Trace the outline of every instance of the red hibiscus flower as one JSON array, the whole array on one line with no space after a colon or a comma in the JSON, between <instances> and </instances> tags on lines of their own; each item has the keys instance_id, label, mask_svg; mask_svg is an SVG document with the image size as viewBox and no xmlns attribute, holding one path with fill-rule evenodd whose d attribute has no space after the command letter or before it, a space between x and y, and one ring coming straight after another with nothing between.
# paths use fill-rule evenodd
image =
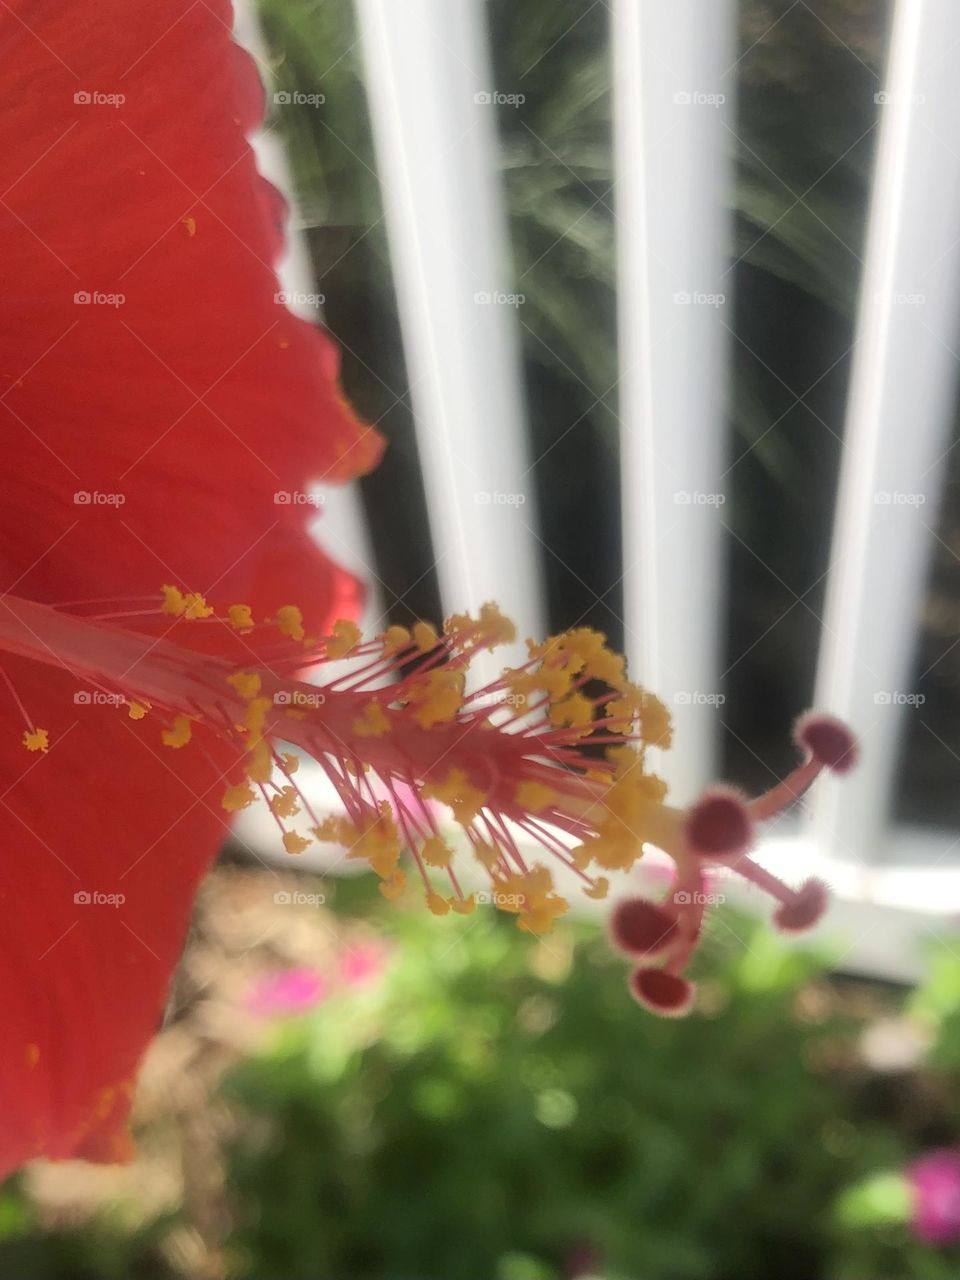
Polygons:
<instances>
[{"instance_id":1,"label":"red hibiscus flower","mask_svg":"<svg viewBox=\"0 0 960 1280\"><path fill-rule=\"evenodd\" d=\"M330 341L274 301L284 206L258 175L247 139L262 117L263 92L253 64L231 40L232 11L226 0L160 0L134 6L122 0L14 0L0 12L6 90L0 204L4 290L0 403L7 484L1 518L3 614L8 594L48 603L154 595L161 580L184 581L268 615L295 594L316 631L356 608L358 586L314 548L300 508L274 503L274 492L355 476L377 461L379 437L353 420L336 387L337 359ZM158 1024L196 885L225 835L216 770L200 752L169 752L67 671L5 655L0 678L3 852L0 1014L0 1172L36 1155L122 1156L132 1076L142 1049ZM49 731L50 751L23 751L24 721Z\"/></svg>"},{"instance_id":2,"label":"red hibiscus flower","mask_svg":"<svg viewBox=\"0 0 960 1280\"><path fill-rule=\"evenodd\" d=\"M731 867L774 896L779 928L808 928L825 907L819 883L790 889L750 859L756 825L799 797L824 767L843 772L856 758L851 733L827 716L805 717L796 731L804 762L769 794L751 802L729 788L714 788L686 813L668 805L645 748L670 745L669 716L655 697L633 684L601 635L581 627L529 647L529 659L478 689L466 683L474 657L516 637L493 605L446 619L441 633L425 622L363 640L351 620L357 587L313 549L297 506L274 503L275 492L302 490L309 479L346 479L377 462L379 438L352 418L336 391L336 362L327 340L274 302L281 208L257 175L245 137L258 121L262 92L249 61L231 44L226 0L160 0L149 6L90 0L79 8L35 0L0 7L10 87L0 217L7 268L4 424L9 483L2 521L6 580L0 600L0 692L6 692L2 808L7 837L2 873L0 1163L7 1170L36 1155L120 1158L136 1062L159 1019L196 885L223 837L227 815L264 796L290 853L330 840L370 866L388 900L416 885L433 914L470 913L479 901L463 874L466 863L489 884L488 898L529 933L545 933L568 908L567 883L600 900L651 842L676 860L679 887L668 904L622 902L612 914L612 940L631 959L633 995L659 1014L683 1014L695 996L685 971L701 933L709 868ZM343 814L319 817L296 785L297 760L284 741L315 757L343 801ZM443 805L462 832L456 843L437 822Z\"/></svg>"}]
</instances>

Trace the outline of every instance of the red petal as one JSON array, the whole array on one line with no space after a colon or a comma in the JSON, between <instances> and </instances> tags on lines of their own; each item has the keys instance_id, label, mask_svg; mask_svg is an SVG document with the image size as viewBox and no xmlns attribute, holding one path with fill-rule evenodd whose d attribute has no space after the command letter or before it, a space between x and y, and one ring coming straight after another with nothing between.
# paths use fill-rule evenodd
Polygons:
<instances>
[{"instance_id":1,"label":"red petal","mask_svg":"<svg viewBox=\"0 0 960 1280\"><path fill-rule=\"evenodd\" d=\"M231 42L226 0L85 1L15 0L0 13L6 80L0 131L0 251L5 267L0 417L7 483L0 508L0 547L5 589L46 601L153 592L164 580L250 606L261 617L283 603L300 603L311 631L356 606L356 586L315 548L304 530L315 509L274 500L276 492L304 491L311 479L343 480L375 465L382 442L352 417L336 388L337 356L329 339L275 302L280 201L258 176L244 135L259 121L263 95L251 63ZM0 901L5 908L0 996L0 1171L42 1152L105 1159L125 1154L123 1123L137 1061L160 1019L196 885L224 836L219 780L197 744L180 751L146 749L118 710L75 706L69 678L9 660L3 663L36 723L50 730L50 755L29 758L19 745L22 726L0 691L0 757L7 782ZM73 901L76 893L125 894L120 906ZM75 101L76 93L124 95L123 104ZM75 302L75 293L95 293L125 300Z\"/></svg>"},{"instance_id":2,"label":"red petal","mask_svg":"<svg viewBox=\"0 0 960 1280\"><path fill-rule=\"evenodd\" d=\"M275 493L303 491L309 479L340 480L368 469L379 457L380 437L353 419L336 386L337 355L328 338L276 302L277 197L259 177L244 132L258 120L263 96L252 62L230 40L230 5L176 0L132 6L121 0L88 0L76 5L20 3L2 19L8 76L0 139L0 252L5 265L3 360L0 366L0 420L7 473L18 481L0 511L0 541L6 573L24 595L49 600L151 589L165 579L240 599L277 537L302 530L314 508L274 502ZM76 93L123 94L122 105L73 101ZM123 304L73 302L76 293L124 296ZM112 502L75 503L76 493L117 496Z\"/></svg>"}]
</instances>

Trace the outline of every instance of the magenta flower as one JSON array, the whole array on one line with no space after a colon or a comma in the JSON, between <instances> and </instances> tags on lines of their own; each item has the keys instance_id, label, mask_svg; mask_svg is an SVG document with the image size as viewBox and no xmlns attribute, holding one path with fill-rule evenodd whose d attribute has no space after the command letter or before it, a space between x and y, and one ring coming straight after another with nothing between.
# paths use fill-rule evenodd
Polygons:
<instances>
[{"instance_id":1,"label":"magenta flower","mask_svg":"<svg viewBox=\"0 0 960 1280\"><path fill-rule=\"evenodd\" d=\"M325 999L330 994L330 982L324 975L308 967L296 967L263 977L254 985L247 997L248 1008L254 1013L263 1017L281 1017L294 1015L305 1012Z\"/></svg>"},{"instance_id":2,"label":"magenta flower","mask_svg":"<svg viewBox=\"0 0 960 1280\"><path fill-rule=\"evenodd\" d=\"M913 1198L911 1227L918 1238L933 1246L960 1242L960 1148L934 1150L911 1163L906 1172Z\"/></svg>"}]
</instances>

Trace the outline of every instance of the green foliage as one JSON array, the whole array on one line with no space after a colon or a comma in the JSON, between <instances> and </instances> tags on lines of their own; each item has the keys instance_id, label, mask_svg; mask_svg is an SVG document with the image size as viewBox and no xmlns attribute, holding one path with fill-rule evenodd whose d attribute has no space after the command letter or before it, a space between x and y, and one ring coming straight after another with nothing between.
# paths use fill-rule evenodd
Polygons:
<instances>
[{"instance_id":1,"label":"green foliage","mask_svg":"<svg viewBox=\"0 0 960 1280\"><path fill-rule=\"evenodd\" d=\"M638 1010L625 989L623 967L592 929L569 932L535 945L502 920L478 916L470 925L396 917L397 947L383 984L282 1027L270 1051L241 1065L230 1088L255 1118L234 1153L232 1176L241 1221L236 1241L248 1275L307 1280L560 1280L576 1257L594 1257L599 1272L613 1280L712 1280L768 1274L806 1280L815 1274L832 1196L877 1156L875 1140L847 1125L839 1143L834 1129L848 1099L815 1065L826 1046L842 1044L850 1029L837 1016L812 1026L793 1014L793 998L820 970L820 961L773 941L767 929L724 911L707 957L706 1001L712 1015L679 1022L657 1021Z\"/></svg>"}]
</instances>

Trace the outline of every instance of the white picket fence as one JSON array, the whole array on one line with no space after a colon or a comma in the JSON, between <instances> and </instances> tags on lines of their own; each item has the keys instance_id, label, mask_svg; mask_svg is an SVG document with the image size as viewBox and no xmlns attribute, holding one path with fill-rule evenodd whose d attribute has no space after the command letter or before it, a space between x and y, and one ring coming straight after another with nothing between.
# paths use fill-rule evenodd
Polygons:
<instances>
[{"instance_id":1,"label":"white picket fence","mask_svg":"<svg viewBox=\"0 0 960 1280\"><path fill-rule=\"evenodd\" d=\"M827 927L843 937L843 967L897 977L917 972L919 940L941 928L940 915L960 910L959 832L894 828L889 809L921 599L950 441L960 320L960 78L954 66L960 42L960 7L955 0L897 0L888 66L876 88L881 115L825 612L821 621L817 704L851 721L863 743L863 764L843 785L822 784L809 819L778 827L762 851L790 875L816 870L833 883L839 900ZM722 506L700 498L723 493L731 445L725 437L730 308L677 304L680 297L730 293L730 207L737 71L735 0L610 0L615 78L616 232L618 239L624 623L631 672L670 703L676 719L675 749L661 763L675 794L687 799L716 774L717 709L689 692L721 690ZM520 508L476 501L477 492L531 495L531 458L521 391L517 310L477 300L514 291L500 173L494 95L516 88L493 83L484 0L356 0L361 46L436 564L444 609L456 612L495 597L528 634L542 632L544 550L531 500ZM328 495L323 535L331 550L369 578L372 622L383 612L355 494ZM902 304L920 294L923 307Z\"/></svg>"}]
</instances>

